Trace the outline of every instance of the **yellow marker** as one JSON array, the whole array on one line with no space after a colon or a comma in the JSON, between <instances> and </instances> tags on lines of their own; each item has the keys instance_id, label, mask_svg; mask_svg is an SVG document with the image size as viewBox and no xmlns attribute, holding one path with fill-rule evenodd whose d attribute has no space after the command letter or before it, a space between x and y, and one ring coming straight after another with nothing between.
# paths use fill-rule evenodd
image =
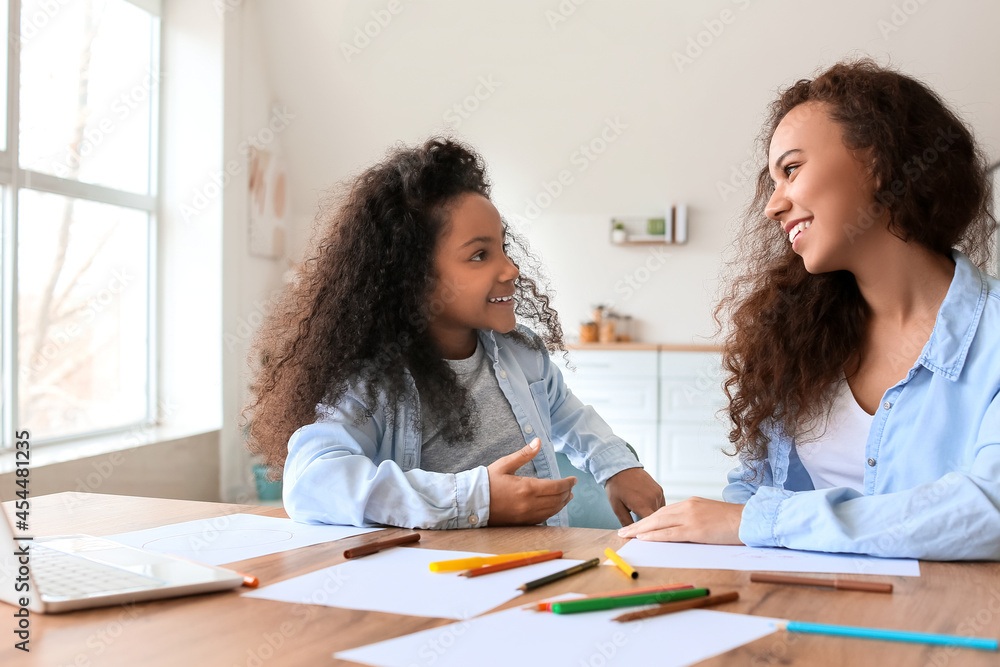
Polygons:
<instances>
[{"instance_id":1,"label":"yellow marker","mask_svg":"<svg viewBox=\"0 0 1000 667\"><path fill-rule=\"evenodd\" d=\"M634 579L638 578L639 574L636 570L621 558L614 550L607 548L605 551L605 555L625 574L631 578Z\"/></svg>"},{"instance_id":2,"label":"yellow marker","mask_svg":"<svg viewBox=\"0 0 1000 667\"><path fill-rule=\"evenodd\" d=\"M477 557L444 561L433 562L429 564L430 571L435 572L445 572L467 570L488 565L498 564L510 561L550 553L549 549L542 550L499 555L486 557Z\"/></svg>"}]
</instances>

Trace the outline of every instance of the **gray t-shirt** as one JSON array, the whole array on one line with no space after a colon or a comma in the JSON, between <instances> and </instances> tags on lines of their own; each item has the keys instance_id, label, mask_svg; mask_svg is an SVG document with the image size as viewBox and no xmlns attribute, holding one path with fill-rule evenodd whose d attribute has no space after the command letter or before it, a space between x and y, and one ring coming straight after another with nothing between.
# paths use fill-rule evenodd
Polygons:
<instances>
[{"instance_id":1,"label":"gray t-shirt","mask_svg":"<svg viewBox=\"0 0 1000 667\"><path fill-rule=\"evenodd\" d=\"M441 436L439 427L430 423L425 415L422 421L422 443L420 468L432 472L457 473L480 466L487 466L502 457L515 452L524 447L525 441L509 403L499 386L489 358L477 338L477 347L472 356L462 360L448 360L459 381L467 390L472 410L478 417L478 425L472 443L446 443ZM529 461L515 472L518 477L537 477L535 466Z\"/></svg>"}]
</instances>

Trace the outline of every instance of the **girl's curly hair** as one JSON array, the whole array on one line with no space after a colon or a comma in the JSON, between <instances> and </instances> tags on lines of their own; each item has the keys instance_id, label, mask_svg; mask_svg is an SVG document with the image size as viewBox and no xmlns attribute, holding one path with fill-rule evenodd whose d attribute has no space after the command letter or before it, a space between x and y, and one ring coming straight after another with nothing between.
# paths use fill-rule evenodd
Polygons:
<instances>
[{"instance_id":1,"label":"girl's curly hair","mask_svg":"<svg viewBox=\"0 0 1000 667\"><path fill-rule=\"evenodd\" d=\"M349 387L365 387L361 399L371 412L381 396L390 404L419 397L422 412L440 427L448 443L471 439L474 423L465 391L429 334L427 325L435 310L429 300L435 286L434 261L436 245L448 221L448 205L469 192L489 198L490 188L482 158L467 146L450 139L434 137L419 147L398 147L355 179L343 199L327 199L318 215L313 255L305 260L296 282L285 289L258 333L250 353L251 364L260 364L251 386L251 403L242 411L248 448L268 465L271 476L279 476L287 454L287 441L297 428L315 422L317 404L336 405ZM531 346L563 350L561 326L548 296L529 274L539 275L539 264L505 222L508 253L521 273L515 284L517 318L538 331L541 343L515 331L508 334Z\"/></svg>"},{"instance_id":2,"label":"girl's curly hair","mask_svg":"<svg viewBox=\"0 0 1000 667\"><path fill-rule=\"evenodd\" d=\"M723 350L724 389L729 400L730 440L745 461L765 460L770 428L778 425L793 437L829 414L833 383L841 377L846 362L859 347L870 315L853 275L845 270L811 276L778 225L763 214L774 188L767 166L768 146L779 123L796 105L819 101L842 130L844 143L851 150L869 150L873 163L872 173L877 192L867 215L859 215L858 233L888 210L890 233L949 257L952 248L959 248L983 269L990 263L996 222L990 211L991 189L986 160L966 125L925 84L865 59L836 64L812 80L803 79L781 92L773 103L758 142L764 163L757 177L756 192L744 215L746 230L739 243L737 256L731 265L736 274L715 311L716 321L730 323Z\"/></svg>"}]
</instances>

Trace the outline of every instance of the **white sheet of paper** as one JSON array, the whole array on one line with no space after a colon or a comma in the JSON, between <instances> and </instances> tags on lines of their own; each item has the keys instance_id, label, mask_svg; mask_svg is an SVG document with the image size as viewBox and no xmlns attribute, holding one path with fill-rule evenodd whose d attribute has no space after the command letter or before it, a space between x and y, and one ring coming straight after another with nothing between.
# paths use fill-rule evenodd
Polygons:
<instances>
[{"instance_id":1,"label":"white sheet of paper","mask_svg":"<svg viewBox=\"0 0 1000 667\"><path fill-rule=\"evenodd\" d=\"M482 553L399 547L346 562L243 594L248 597L420 616L466 619L479 615L522 594L517 587L527 582L570 567L583 561L567 559L557 559L474 578L460 577L458 572L436 573L429 570L430 562L491 555ZM587 576L585 572L571 576Z\"/></svg>"},{"instance_id":2,"label":"white sheet of paper","mask_svg":"<svg viewBox=\"0 0 1000 667\"><path fill-rule=\"evenodd\" d=\"M919 576L919 561L910 559L894 559L844 554L834 554L802 551L779 548L755 548L743 546L709 545L684 543L648 542L633 539L618 550L619 555L634 567L664 567L675 568L741 570L812 573L827 573L911 576Z\"/></svg>"},{"instance_id":3,"label":"white sheet of paper","mask_svg":"<svg viewBox=\"0 0 1000 667\"><path fill-rule=\"evenodd\" d=\"M336 653L335 658L383 667L407 667L417 664L439 667L508 667L515 664L521 667L564 665L656 665L660 667L678 667L696 663L772 633L776 619L706 610L691 610L625 623L613 622L611 618L639 608L630 608L567 615L512 609Z\"/></svg>"},{"instance_id":4,"label":"white sheet of paper","mask_svg":"<svg viewBox=\"0 0 1000 667\"><path fill-rule=\"evenodd\" d=\"M154 528L108 536L108 538L122 544L160 553L172 554L210 565L220 565L326 542L330 542L383 529L325 525L304 524L287 519L239 513L212 518L172 524Z\"/></svg>"}]
</instances>

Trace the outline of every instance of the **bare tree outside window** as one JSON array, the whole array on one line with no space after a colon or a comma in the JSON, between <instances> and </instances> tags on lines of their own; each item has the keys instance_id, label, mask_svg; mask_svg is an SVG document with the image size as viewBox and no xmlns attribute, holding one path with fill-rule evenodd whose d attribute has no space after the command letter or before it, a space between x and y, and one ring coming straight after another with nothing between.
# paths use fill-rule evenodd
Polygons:
<instances>
[{"instance_id":1,"label":"bare tree outside window","mask_svg":"<svg viewBox=\"0 0 1000 667\"><path fill-rule=\"evenodd\" d=\"M154 106L159 77L156 71L159 19L123 0L86 0L70 3L47 3L28 0L21 7L19 160L22 175L17 190L18 314L17 423L32 429L36 441L125 427L149 420L149 272L155 192L151 184Z\"/></svg>"}]
</instances>

